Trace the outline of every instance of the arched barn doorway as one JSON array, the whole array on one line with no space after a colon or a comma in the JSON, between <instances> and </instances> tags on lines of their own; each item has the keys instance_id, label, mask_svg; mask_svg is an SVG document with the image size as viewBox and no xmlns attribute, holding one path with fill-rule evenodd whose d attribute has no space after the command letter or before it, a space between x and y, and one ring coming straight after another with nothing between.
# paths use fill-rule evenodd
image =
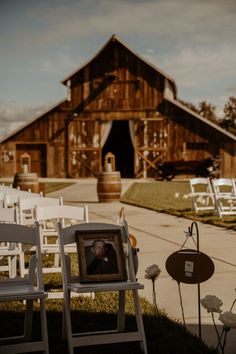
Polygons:
<instances>
[{"instance_id":1,"label":"arched barn doorway","mask_svg":"<svg viewBox=\"0 0 236 354\"><path fill-rule=\"evenodd\" d=\"M107 153L110 152L114 154L116 159L116 170L121 172L121 178L134 178L134 149L131 140L129 129L129 121L121 120L116 120L112 122L112 127L108 137L102 149L102 153L103 165L104 163L104 158Z\"/></svg>"}]
</instances>

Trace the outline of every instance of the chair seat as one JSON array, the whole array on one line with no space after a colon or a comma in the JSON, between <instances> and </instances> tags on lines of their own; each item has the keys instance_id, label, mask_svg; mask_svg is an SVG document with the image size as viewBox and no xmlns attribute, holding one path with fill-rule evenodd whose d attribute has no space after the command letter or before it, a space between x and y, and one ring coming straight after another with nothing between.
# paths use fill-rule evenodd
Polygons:
<instances>
[{"instance_id":1,"label":"chair seat","mask_svg":"<svg viewBox=\"0 0 236 354\"><path fill-rule=\"evenodd\" d=\"M82 283L82 284L78 282L69 283L67 288L71 291L78 293L96 292L109 291L115 291L135 289L135 290L140 289L144 289L144 285L136 282L128 281L126 282L117 282L101 283L97 284L95 283Z\"/></svg>"},{"instance_id":2,"label":"chair seat","mask_svg":"<svg viewBox=\"0 0 236 354\"><path fill-rule=\"evenodd\" d=\"M5 284L1 282L0 302L1 301L6 301L23 300L40 299L47 298L47 293L43 290L35 287L26 283L26 282L22 281L22 283L18 282L13 282L10 284L5 283Z\"/></svg>"}]
</instances>

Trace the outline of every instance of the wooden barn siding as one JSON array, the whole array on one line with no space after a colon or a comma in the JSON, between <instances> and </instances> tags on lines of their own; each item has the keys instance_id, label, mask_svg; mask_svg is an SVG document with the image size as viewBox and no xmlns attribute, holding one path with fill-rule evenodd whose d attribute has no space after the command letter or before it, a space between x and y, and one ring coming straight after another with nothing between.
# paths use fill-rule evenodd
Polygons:
<instances>
[{"instance_id":1,"label":"wooden barn siding","mask_svg":"<svg viewBox=\"0 0 236 354\"><path fill-rule=\"evenodd\" d=\"M93 110L131 109L156 108L163 98L164 81L164 77L147 65L139 60L136 56L122 48L119 51L115 50L116 55L112 55L109 51L106 51L80 71L72 80L72 85L71 92L72 102L78 107ZM104 73L110 73L115 75L114 79L105 78ZM117 90L116 94L113 90Z\"/></svg>"},{"instance_id":2,"label":"wooden barn siding","mask_svg":"<svg viewBox=\"0 0 236 354\"><path fill-rule=\"evenodd\" d=\"M4 143L3 143L0 150L12 150L16 153L16 148L17 144L47 144L47 164L46 168L48 177L52 177L56 176L60 177L64 177L66 173L66 169L64 156L65 152L65 124L64 120L67 115L64 111L69 106L66 102L56 107L58 108L44 115L21 130ZM1 176L9 177L13 175L17 172L22 172L16 170L16 160L6 163L1 163Z\"/></svg>"},{"instance_id":3,"label":"wooden barn siding","mask_svg":"<svg viewBox=\"0 0 236 354\"><path fill-rule=\"evenodd\" d=\"M221 177L236 177L236 173L235 169L236 163L236 143L233 143L228 137L214 129L208 125L200 121L197 118L186 116L180 117L172 117L169 121L169 132L168 143L169 147L168 152L168 160L178 160L182 158L188 160L200 160L211 156L218 155L221 160ZM185 155L184 153L183 144L185 142L187 147L192 145L194 148L187 148Z\"/></svg>"},{"instance_id":4,"label":"wooden barn siding","mask_svg":"<svg viewBox=\"0 0 236 354\"><path fill-rule=\"evenodd\" d=\"M1 156L0 175L3 176L11 177L14 173L15 169L15 143L10 141L5 144L1 146ZM4 162L3 159L3 155L4 151L12 151L14 155L14 159L7 161L9 162Z\"/></svg>"},{"instance_id":5,"label":"wooden barn siding","mask_svg":"<svg viewBox=\"0 0 236 354\"><path fill-rule=\"evenodd\" d=\"M232 144L234 143L223 142L225 143L221 144L221 154L220 152L221 160L221 175L225 177L226 178L236 178L236 155L235 157L236 151L236 143Z\"/></svg>"}]
</instances>

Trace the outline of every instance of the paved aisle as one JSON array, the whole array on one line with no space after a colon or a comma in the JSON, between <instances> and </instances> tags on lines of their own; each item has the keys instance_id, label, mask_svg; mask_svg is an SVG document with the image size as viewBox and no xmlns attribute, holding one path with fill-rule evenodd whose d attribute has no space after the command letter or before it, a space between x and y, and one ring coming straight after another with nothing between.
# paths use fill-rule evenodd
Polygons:
<instances>
[{"instance_id":1,"label":"paved aisle","mask_svg":"<svg viewBox=\"0 0 236 354\"><path fill-rule=\"evenodd\" d=\"M164 309L169 316L182 321L182 315L177 283L170 277L165 268L165 262L169 255L179 250L185 239L185 232L193 221L153 211L116 202L112 203L98 203L95 179L80 180L76 184L59 191L49 194L53 196L63 196L65 203L81 204L88 203L90 221L105 222L114 222L114 216L118 214L121 206L125 206L125 212L130 231L136 236L140 250L138 276L140 282L144 283L145 287L140 294L152 302L151 282L144 278L145 270L148 266L154 263L158 264L162 271L157 282L157 298L158 306ZM205 224L198 223L200 239L200 250L212 258L215 265L215 272L211 279L201 284L201 297L210 294L215 295L223 301L223 310L228 311L236 295L235 291L236 285L236 232ZM186 323L193 332L198 333L197 290L197 285L181 284L181 289ZM201 307L202 327L202 338L211 346L216 346L217 338L212 323L211 316ZM236 335L235 330L231 330L228 335L227 344L225 354L236 354ZM129 180L122 180L122 194L133 181ZM196 248L190 238L186 245L190 248ZM236 306L232 312L236 313Z\"/></svg>"}]
</instances>

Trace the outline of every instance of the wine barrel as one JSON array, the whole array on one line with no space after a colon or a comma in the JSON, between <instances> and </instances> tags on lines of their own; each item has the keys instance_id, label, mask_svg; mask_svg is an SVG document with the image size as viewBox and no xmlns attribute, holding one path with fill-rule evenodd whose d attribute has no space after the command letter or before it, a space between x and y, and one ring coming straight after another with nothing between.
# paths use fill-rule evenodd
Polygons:
<instances>
[{"instance_id":1,"label":"wine barrel","mask_svg":"<svg viewBox=\"0 0 236 354\"><path fill-rule=\"evenodd\" d=\"M32 191L30 192L39 193L39 185L37 173L16 173L14 177L13 186L15 188L19 187L21 191L22 190L26 190L26 191L30 190Z\"/></svg>"},{"instance_id":2,"label":"wine barrel","mask_svg":"<svg viewBox=\"0 0 236 354\"><path fill-rule=\"evenodd\" d=\"M97 190L99 202L113 202L118 201L120 200L121 192L121 179L120 172L118 171L114 171L112 172L103 172L98 175L97 184Z\"/></svg>"}]
</instances>

